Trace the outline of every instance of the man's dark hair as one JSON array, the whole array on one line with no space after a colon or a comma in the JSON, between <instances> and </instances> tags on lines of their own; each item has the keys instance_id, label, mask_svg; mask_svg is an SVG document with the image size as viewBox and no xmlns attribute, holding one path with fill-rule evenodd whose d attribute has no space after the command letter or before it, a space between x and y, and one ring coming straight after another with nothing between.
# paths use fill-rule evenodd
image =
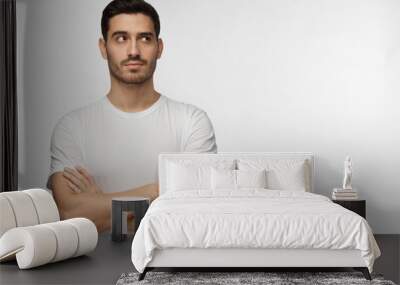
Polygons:
<instances>
[{"instance_id":1,"label":"man's dark hair","mask_svg":"<svg viewBox=\"0 0 400 285\"><path fill-rule=\"evenodd\" d=\"M146 2L142 0L113 0L106 6L102 13L101 26L102 34L105 41L107 41L107 37L109 28L109 22L112 17L121 14L143 14L151 18L154 25L154 29L156 33L158 39L160 32L160 23L159 16L157 12L153 6Z\"/></svg>"}]
</instances>

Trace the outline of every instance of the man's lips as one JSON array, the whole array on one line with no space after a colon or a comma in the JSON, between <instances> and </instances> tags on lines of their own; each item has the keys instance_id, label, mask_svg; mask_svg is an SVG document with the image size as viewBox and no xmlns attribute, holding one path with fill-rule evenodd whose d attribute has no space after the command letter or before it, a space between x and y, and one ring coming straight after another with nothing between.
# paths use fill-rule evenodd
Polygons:
<instances>
[{"instance_id":1,"label":"man's lips","mask_svg":"<svg viewBox=\"0 0 400 285\"><path fill-rule=\"evenodd\" d=\"M134 61L136 62L129 62L123 65L128 66L140 66L144 65L144 63L139 61Z\"/></svg>"}]
</instances>

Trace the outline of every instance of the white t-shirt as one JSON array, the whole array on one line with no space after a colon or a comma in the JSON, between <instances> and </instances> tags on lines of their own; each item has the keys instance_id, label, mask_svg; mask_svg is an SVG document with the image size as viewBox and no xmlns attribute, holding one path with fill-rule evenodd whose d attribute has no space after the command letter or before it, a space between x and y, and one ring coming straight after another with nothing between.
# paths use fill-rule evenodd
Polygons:
<instances>
[{"instance_id":1,"label":"white t-shirt","mask_svg":"<svg viewBox=\"0 0 400 285\"><path fill-rule=\"evenodd\" d=\"M51 140L51 161L49 177L56 172L63 171L64 167L74 167L79 165L87 169L104 192L113 192L124 191L158 181L158 155L162 152L217 152L217 147L213 127L206 113L202 110L192 105L178 102L161 95L155 103L144 111L129 113L121 111L113 105L106 96L90 105L71 112L62 117L54 128Z\"/></svg>"}]
</instances>

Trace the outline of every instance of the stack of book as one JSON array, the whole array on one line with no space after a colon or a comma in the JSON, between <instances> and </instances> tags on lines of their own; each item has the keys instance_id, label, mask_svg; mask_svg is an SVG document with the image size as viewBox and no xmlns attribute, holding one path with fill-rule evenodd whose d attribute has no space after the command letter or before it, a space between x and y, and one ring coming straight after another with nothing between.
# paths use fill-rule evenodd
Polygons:
<instances>
[{"instance_id":1,"label":"stack of book","mask_svg":"<svg viewBox=\"0 0 400 285\"><path fill-rule=\"evenodd\" d=\"M346 189L338 188L334 188L333 191L332 195L332 199L337 200L356 200L358 199L358 195L356 190L352 189Z\"/></svg>"}]
</instances>

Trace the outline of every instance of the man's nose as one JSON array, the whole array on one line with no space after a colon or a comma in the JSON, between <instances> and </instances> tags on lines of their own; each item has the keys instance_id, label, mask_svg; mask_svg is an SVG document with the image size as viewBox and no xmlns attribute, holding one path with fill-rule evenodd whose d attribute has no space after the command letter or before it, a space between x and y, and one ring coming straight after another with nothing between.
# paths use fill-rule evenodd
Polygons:
<instances>
[{"instance_id":1,"label":"man's nose","mask_svg":"<svg viewBox=\"0 0 400 285\"><path fill-rule=\"evenodd\" d=\"M136 42L135 41L131 41L129 45L128 46L128 56L131 57L135 57L139 55L140 53L139 47L138 46Z\"/></svg>"}]
</instances>

